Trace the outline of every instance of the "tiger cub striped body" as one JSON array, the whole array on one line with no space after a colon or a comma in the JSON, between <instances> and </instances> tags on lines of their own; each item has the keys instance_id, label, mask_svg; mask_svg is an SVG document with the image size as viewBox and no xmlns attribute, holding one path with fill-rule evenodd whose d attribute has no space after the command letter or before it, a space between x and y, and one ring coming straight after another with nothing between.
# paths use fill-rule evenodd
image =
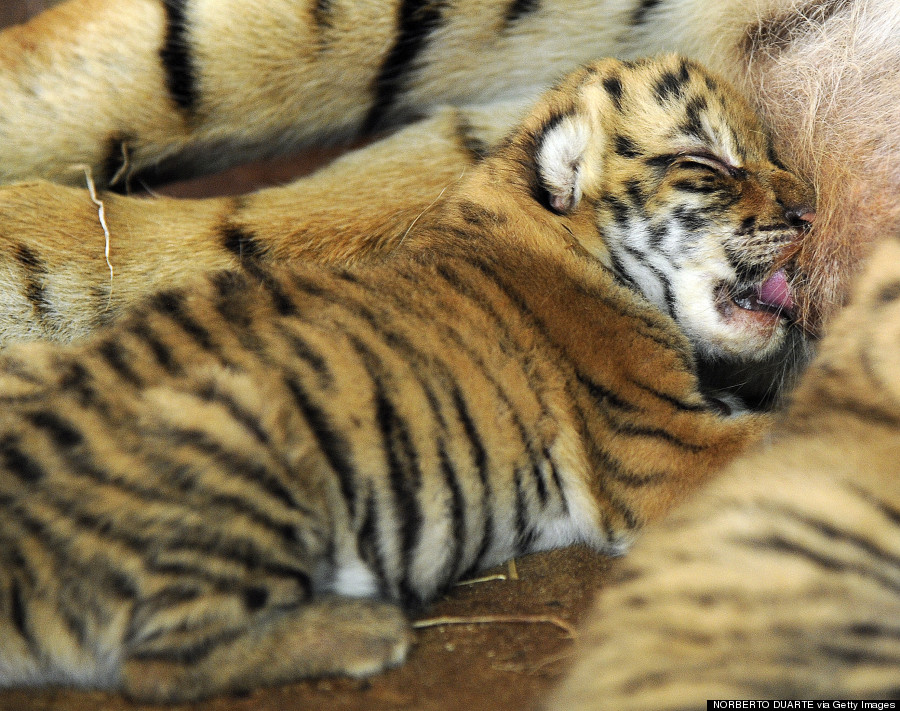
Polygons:
<instances>
[{"instance_id":1,"label":"tiger cub striped body","mask_svg":"<svg viewBox=\"0 0 900 711\"><path fill-rule=\"evenodd\" d=\"M562 711L668 711L703 708L707 699L898 699L900 690L900 375L900 234L881 243L853 291L851 302L822 342L821 350L776 426L774 442L736 461L727 472L644 536L599 597L596 607L580 635L578 662L547 708Z\"/></svg>"},{"instance_id":2,"label":"tiger cub striped body","mask_svg":"<svg viewBox=\"0 0 900 711\"><path fill-rule=\"evenodd\" d=\"M0 684L68 683L121 689L141 699L178 700L325 673L368 674L400 661L410 641L401 610L423 605L462 574L518 554L577 542L621 554L646 522L656 519L762 433L766 416L732 413L702 391L693 352L742 364L780 347L790 330L786 315L762 306L778 283L776 266L801 231L793 217L811 199L798 179L769 162L769 139L734 90L691 63L673 56L632 63L603 61L579 70L550 92L492 156L462 182L437 213L424 214L392 256L363 270L302 266L217 273L183 290L161 292L117 324L77 346L31 344L7 350L0 363ZM681 132L678 112L653 97L674 78L685 103L702 94L695 130ZM641 219L662 223L687 208L696 211L691 232L679 226L639 243ZM613 136L642 122L645 156L621 155ZM633 229L624 232L620 195L643 195L643 203L626 210ZM695 273L690 289L679 286L679 273Z\"/></svg>"}]
</instances>

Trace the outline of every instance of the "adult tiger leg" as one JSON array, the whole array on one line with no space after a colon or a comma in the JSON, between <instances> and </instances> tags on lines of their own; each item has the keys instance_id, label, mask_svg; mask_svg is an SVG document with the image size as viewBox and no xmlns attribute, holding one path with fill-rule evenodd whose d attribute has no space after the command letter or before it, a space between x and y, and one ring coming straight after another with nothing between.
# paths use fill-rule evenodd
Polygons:
<instances>
[{"instance_id":1,"label":"adult tiger leg","mask_svg":"<svg viewBox=\"0 0 900 711\"><path fill-rule=\"evenodd\" d=\"M335 33L350 32L345 26L366 27L366 42L342 43L338 51L322 51L325 40L306 3L284 0L260 4L254 0L233 0L227 4L187 0L70 0L0 35L0 183L37 176L72 184L82 181L82 165L89 166L98 185L126 185L131 176L167 174L173 166L202 165L205 172L252 155L270 154L326 136L345 136L356 131L366 114L370 87L394 30L389 8L380 3L349 3L336 22ZM321 79L341 75L340 86ZM282 45L284 59L271 49Z\"/></svg>"},{"instance_id":2,"label":"adult tiger leg","mask_svg":"<svg viewBox=\"0 0 900 711\"><path fill-rule=\"evenodd\" d=\"M153 180L218 168L316 143L350 139L421 115L444 103L461 104L490 100L500 96L531 96L576 64L613 50L627 12L611 0L556 0L539 4L518 3L415 4L398 0L313 3L300 0L71 0L0 34L0 183L37 177L73 184L81 181L81 165L90 166L98 186L125 186L139 178Z\"/></svg>"}]
</instances>

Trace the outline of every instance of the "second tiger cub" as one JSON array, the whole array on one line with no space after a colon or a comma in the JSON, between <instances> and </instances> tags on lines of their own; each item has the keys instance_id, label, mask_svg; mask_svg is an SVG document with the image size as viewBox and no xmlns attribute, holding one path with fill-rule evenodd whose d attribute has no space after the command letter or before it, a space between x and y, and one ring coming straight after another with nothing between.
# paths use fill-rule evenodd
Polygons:
<instances>
[{"instance_id":1,"label":"second tiger cub","mask_svg":"<svg viewBox=\"0 0 900 711\"><path fill-rule=\"evenodd\" d=\"M217 274L186 290L161 293L122 321L76 347L31 344L4 352L0 369L0 685L68 684L117 689L142 699L176 701L329 673L368 675L402 660L410 641L403 611L426 603L463 574L523 553L580 542L613 554L624 552L641 526L658 517L757 437L767 422L763 415L735 414L702 391L696 361L758 362L790 336L791 294L782 264L813 206L800 181L773 162L768 138L741 97L701 68L677 57L631 63L601 61L576 72L545 96L520 127L460 185L439 212L420 217L398 250L382 263L353 271L301 266Z\"/></svg>"}]
</instances>

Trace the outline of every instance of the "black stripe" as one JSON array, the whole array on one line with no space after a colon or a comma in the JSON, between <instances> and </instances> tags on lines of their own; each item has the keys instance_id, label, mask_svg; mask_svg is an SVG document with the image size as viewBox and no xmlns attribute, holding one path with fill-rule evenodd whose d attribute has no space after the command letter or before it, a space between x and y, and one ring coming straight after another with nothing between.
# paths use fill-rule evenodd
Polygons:
<instances>
[{"instance_id":1,"label":"black stripe","mask_svg":"<svg viewBox=\"0 0 900 711\"><path fill-rule=\"evenodd\" d=\"M505 215L500 214L474 202L464 200L459 202L458 207L461 217L468 223L480 228L490 229L506 223L507 219Z\"/></svg>"},{"instance_id":2,"label":"black stripe","mask_svg":"<svg viewBox=\"0 0 900 711\"><path fill-rule=\"evenodd\" d=\"M24 291L25 296L31 304L36 318L41 321L45 320L52 309L52 303L48 297L45 288L45 280L48 274L48 270L45 263L27 246L20 244L15 248L15 255L23 271Z\"/></svg>"},{"instance_id":3,"label":"black stripe","mask_svg":"<svg viewBox=\"0 0 900 711\"><path fill-rule=\"evenodd\" d=\"M900 627L888 625L881 620L877 622L868 621L866 622L849 624L844 631L850 634L870 639L883 638L900 641Z\"/></svg>"},{"instance_id":4,"label":"black stripe","mask_svg":"<svg viewBox=\"0 0 900 711\"><path fill-rule=\"evenodd\" d=\"M864 553L861 557L869 561L877 560L879 565L873 565L872 569L885 570L900 570L900 557L894 555L880 547L871 540L865 538L851 531L839 528L831 522L813 517L805 512L789 506L775 503L760 502L756 505L762 509L773 512L793 523L800 523L812 530L820 537L826 538L829 542L828 549L834 551L834 543L843 543L858 549Z\"/></svg>"},{"instance_id":5,"label":"black stripe","mask_svg":"<svg viewBox=\"0 0 900 711\"><path fill-rule=\"evenodd\" d=\"M621 229L625 229L630 225L631 212L627 203L616 196L612 194L607 194L603 196L602 201L610 210L615 221Z\"/></svg>"},{"instance_id":6,"label":"black stripe","mask_svg":"<svg viewBox=\"0 0 900 711\"><path fill-rule=\"evenodd\" d=\"M542 508L548 504L549 500L549 492L543 469L538 462L532 462L532 474L535 484L539 502ZM542 453L546 456L546 450ZM548 465L552 467L552 462Z\"/></svg>"},{"instance_id":7,"label":"black stripe","mask_svg":"<svg viewBox=\"0 0 900 711\"><path fill-rule=\"evenodd\" d=\"M647 215L646 205L647 203L647 196L645 192L643 183L637 179L630 179L625 181L626 193L631 201L633 207L643 215ZM646 227L650 233L650 244L658 248L665 231L664 222L662 225L650 225Z\"/></svg>"},{"instance_id":8,"label":"black stripe","mask_svg":"<svg viewBox=\"0 0 900 711\"><path fill-rule=\"evenodd\" d=\"M576 375L578 383L582 385L588 392L591 398L598 407L602 410L607 410L609 405L624 412L636 412L639 408L632 403L626 401L607 388L593 381L585 374L577 371Z\"/></svg>"},{"instance_id":9,"label":"black stripe","mask_svg":"<svg viewBox=\"0 0 900 711\"><path fill-rule=\"evenodd\" d=\"M681 179L672 182L671 187L676 190L692 194L711 194L721 192L723 187L716 182L711 176L704 176L697 180ZM693 215L690 219L697 221L701 219L699 215Z\"/></svg>"},{"instance_id":10,"label":"black stripe","mask_svg":"<svg viewBox=\"0 0 900 711\"><path fill-rule=\"evenodd\" d=\"M30 630L28 608L25 595L17 578L13 576L10 585L11 618L14 626L17 632L26 643L29 649L33 655L37 654L39 650L36 640Z\"/></svg>"},{"instance_id":11,"label":"black stripe","mask_svg":"<svg viewBox=\"0 0 900 711\"><path fill-rule=\"evenodd\" d=\"M780 553L808 561L825 570L834 571L839 571L874 580L880 584L896 593L900 591L900 584L890 576L885 576L878 573L878 567L864 563L860 564L848 564L843 561L833 558L799 543L791 540L779 534L772 534L759 538L738 539L737 542L752 548ZM894 561L895 567L898 562Z\"/></svg>"},{"instance_id":12,"label":"black stripe","mask_svg":"<svg viewBox=\"0 0 900 711\"><path fill-rule=\"evenodd\" d=\"M205 351L216 353L218 350L209 331L192 317L187 311L184 304L185 296L183 292L177 291L165 291L157 294L150 300L150 306L158 313L168 318L173 322L183 331L192 338L198 347Z\"/></svg>"},{"instance_id":13,"label":"black stripe","mask_svg":"<svg viewBox=\"0 0 900 711\"><path fill-rule=\"evenodd\" d=\"M320 33L332 29L332 17L334 9L333 4L333 0L314 0L313 7L313 22Z\"/></svg>"},{"instance_id":14,"label":"black stripe","mask_svg":"<svg viewBox=\"0 0 900 711\"><path fill-rule=\"evenodd\" d=\"M259 259L265 255L266 250L254 234L245 229L227 221L220 229L222 244L226 249L240 259Z\"/></svg>"},{"instance_id":15,"label":"black stripe","mask_svg":"<svg viewBox=\"0 0 900 711\"><path fill-rule=\"evenodd\" d=\"M478 269L511 301L523 317L531 317L531 326L546 337L544 326L536 320L517 294L505 286L503 281L494 275L491 268L479 261L468 264ZM591 382L582 375L576 373L576 377L582 380L582 384L592 393L592 412L596 411L596 404L605 398L608 403L616 406L623 411L631 411L638 410L635 406L622 400L609 391ZM642 523L627 504L607 490L603 492L610 504L623 518L628 528L638 528ZM664 476L656 473L640 477L626 473L620 465L616 470L623 483L635 486L642 486L654 483ZM594 454L593 461L603 462L605 466L613 467L613 462L609 455L600 452L597 442L589 436L589 445ZM461 293L470 296L470 292L461 286L465 281L452 278L452 274L446 274L441 269L437 272L442 276ZM588 418L579 403L577 409L585 433L589 433L593 428L588 425ZM607 520L605 524L608 537L612 540L615 535ZM639 314L635 316L637 321L643 323L643 319ZM488 301L483 298L476 302L482 305ZM578 402L577 396L571 396Z\"/></svg>"},{"instance_id":16,"label":"black stripe","mask_svg":"<svg viewBox=\"0 0 900 711\"><path fill-rule=\"evenodd\" d=\"M130 321L124 328L148 348L159 366L169 375L179 375L184 372L179 362L175 359L171 349L158 337L144 319Z\"/></svg>"},{"instance_id":17,"label":"black stripe","mask_svg":"<svg viewBox=\"0 0 900 711\"><path fill-rule=\"evenodd\" d=\"M649 427L644 427L628 424L613 424L616 434L622 434L637 437L645 437L662 440L688 452L697 453L706 448L703 446L688 442L661 428Z\"/></svg>"},{"instance_id":18,"label":"black stripe","mask_svg":"<svg viewBox=\"0 0 900 711\"><path fill-rule=\"evenodd\" d=\"M683 62L678 73L667 71L663 73L654 86L654 93L658 102L662 105L666 105L671 99L680 99L684 96L685 85L690 81L690 73L687 64Z\"/></svg>"},{"instance_id":19,"label":"black stripe","mask_svg":"<svg viewBox=\"0 0 900 711\"><path fill-rule=\"evenodd\" d=\"M648 14L656 7L660 4L661 0L640 0L640 1L633 11L631 17L631 24L635 26L643 24L647 19Z\"/></svg>"},{"instance_id":20,"label":"black stripe","mask_svg":"<svg viewBox=\"0 0 900 711\"><path fill-rule=\"evenodd\" d=\"M192 665L201 662L220 647L224 645L232 644L246 633L246 629L228 630L222 631L212 634L202 635L202 626L208 623L202 622L194 628L179 626L175 631L177 636L182 636L191 631L196 631L200 638L189 643L182 642L174 646L158 647L149 646L155 640L160 638L164 640L168 630L159 630L158 633L142 640L139 644L129 649L128 655L130 659L138 661L157 661L175 663L182 665Z\"/></svg>"},{"instance_id":21,"label":"black stripe","mask_svg":"<svg viewBox=\"0 0 900 711\"><path fill-rule=\"evenodd\" d=\"M852 482L847 482L847 486L852 490L869 505L875 508L889 520L895 526L900 527L900 509L896 508L886 500L880 498L869 491Z\"/></svg>"},{"instance_id":22,"label":"black stripe","mask_svg":"<svg viewBox=\"0 0 900 711\"><path fill-rule=\"evenodd\" d=\"M516 540L515 544L519 554L530 553L536 538L536 533L530 522L528 513L527 494L525 487L524 474L522 470L517 470L514 477L515 493L516 499L515 503L516 511Z\"/></svg>"},{"instance_id":23,"label":"black stripe","mask_svg":"<svg viewBox=\"0 0 900 711\"><path fill-rule=\"evenodd\" d=\"M158 483L168 480L182 497L187 492L201 490L190 468L177 465L165 458L165 453L157 447L148 458L148 468L158 473L158 478L143 486L97 466L89 452L65 453L70 473L92 479L100 484L114 486L141 501L153 501L171 504L171 493L160 489ZM170 430L165 433L169 444L187 445L213 458L219 470L244 480L248 487L260 487L271 496L280 499L290 510L309 513L265 468L223 449L219 443L211 440L202 432L183 430ZM107 519L79 509L80 502L56 499L51 491L44 494L54 500L56 508L71 521L108 539L114 539L127 545L143 559L149 543L134 531L111 527ZM271 518L271 500L266 511L255 510L247 497L238 497L201 491L201 501L203 505L228 508L243 514L284 539L288 549L296 549L297 537L293 528ZM283 565L267 561L262 551L252 550L249 542L224 542L214 537L201 551L204 556L217 555L242 564L249 569L261 568L279 573ZM37 426L42 426L50 432L57 447L64 450L71 446L73 435L65 422L45 413L36 413L41 417L31 416ZM167 543L168 550L179 547L196 552L208 537L208 530L195 528L188 532L183 542ZM114 577L121 574L112 569L108 574ZM37 535L46 536L48 532L41 528Z\"/></svg>"},{"instance_id":24,"label":"black stripe","mask_svg":"<svg viewBox=\"0 0 900 711\"><path fill-rule=\"evenodd\" d=\"M380 544L380 531L378 510L373 492L369 492L364 505L364 516L357 537L357 544L360 558L369 565L380 583L382 597L388 597L390 587L386 571L386 567Z\"/></svg>"},{"instance_id":25,"label":"black stripe","mask_svg":"<svg viewBox=\"0 0 900 711\"><path fill-rule=\"evenodd\" d=\"M541 6L541 0L511 0L504 14L503 21L503 31L510 29L510 27L525 17L538 11Z\"/></svg>"},{"instance_id":26,"label":"black stripe","mask_svg":"<svg viewBox=\"0 0 900 711\"><path fill-rule=\"evenodd\" d=\"M418 501L417 494L421 488L422 476L419 460L407 423L399 413L389 396L385 381L385 368L375 353L358 337L350 335L349 339L361 359L374 388L375 418L381 435L383 449L387 459L388 477L396 514L399 521L401 563L399 589L401 602L407 609L423 602L410 587L409 578L412 556L420 538L424 517Z\"/></svg>"},{"instance_id":27,"label":"black stripe","mask_svg":"<svg viewBox=\"0 0 900 711\"><path fill-rule=\"evenodd\" d=\"M228 330L238 341L243 355L256 357L265 367L273 367L272 361L269 357L267 344L256 331L256 327L265 328L273 325L273 320L266 317L260 308L258 297L262 296L256 284L249 281L244 275L234 271L223 271L212 275L209 279L216 291L214 302L215 309L223 322L228 325Z\"/></svg>"},{"instance_id":28,"label":"black stripe","mask_svg":"<svg viewBox=\"0 0 900 711\"><path fill-rule=\"evenodd\" d=\"M49 411L45 410L27 414L25 417L36 427L44 431L58 447L65 450L82 444L84 440L82 433L70 422L57 414Z\"/></svg>"},{"instance_id":29,"label":"black stripe","mask_svg":"<svg viewBox=\"0 0 900 711\"><path fill-rule=\"evenodd\" d=\"M448 456L443 441L438 441L438 453L440 465L440 470L446 486L451 493L450 512L452 524L453 547L449 562L444 568L448 571L447 582L456 580L462 572L460 568L463 558L466 539L466 508L464 495L453 463Z\"/></svg>"},{"instance_id":30,"label":"black stripe","mask_svg":"<svg viewBox=\"0 0 900 711\"><path fill-rule=\"evenodd\" d=\"M685 231L690 232L696 232L701 230L709 225L709 220L705 217L700 209L693 209L683 205L677 205L672 212L673 217L679 222Z\"/></svg>"},{"instance_id":31,"label":"black stripe","mask_svg":"<svg viewBox=\"0 0 900 711\"><path fill-rule=\"evenodd\" d=\"M197 396L206 402L218 404L225 408L231 418L241 425L244 429L251 433L258 442L264 445L270 444L270 436L263 428L258 414L245 409L229 394L225 392L219 387L208 383L198 389Z\"/></svg>"},{"instance_id":32,"label":"black stripe","mask_svg":"<svg viewBox=\"0 0 900 711\"><path fill-rule=\"evenodd\" d=\"M318 378L321 389L327 389L333 387L334 377L327 359L318 352L296 332L284 329L279 333L288 343L294 356L311 368Z\"/></svg>"},{"instance_id":33,"label":"black stripe","mask_svg":"<svg viewBox=\"0 0 900 711\"><path fill-rule=\"evenodd\" d=\"M469 570L478 569L494 535L491 495L486 450L478 434L454 375L441 361L422 354L404 335L385 327L385 321L360 301L343 299L339 301L329 294L323 296L332 303L347 309L355 317L363 320L378 336L381 341L399 353L414 366L413 371L429 402L433 414L443 432L447 432L447 423L438 400L429 381L420 375L428 369L434 369L447 390L451 390L457 420L461 423L483 486L483 506L485 525L475 562ZM529 455L536 470L538 469L532 439L501 385L491 376L478 356L469 348L465 338L448 326L444 331L466 353L512 414L513 421L519 432L523 448ZM375 285L353 280L360 287L368 290L376 297L375 304L390 298L401 312L411 315L409 302L398 298L394 291L382 293ZM358 352L364 355L370 376L376 384L376 393L384 394L374 357L359 340L351 337ZM457 293L462 293L504 324L481 299L471 293L469 282L465 288L451 271L441 275L455 283ZM462 494L451 486L452 496L461 503ZM404 592L405 581L401 581L401 593ZM392 447L386 445L389 455ZM454 526L463 525L455 521ZM401 275L410 278L408 274Z\"/></svg>"},{"instance_id":34,"label":"black stripe","mask_svg":"<svg viewBox=\"0 0 900 711\"><path fill-rule=\"evenodd\" d=\"M341 434L335 430L324 410L314 404L299 382L293 378L286 378L285 383L292 394L305 420L334 473L338 478L341 492L347 505L350 518L355 519L357 508L357 494L354 479L355 467L350 457L351 447Z\"/></svg>"},{"instance_id":35,"label":"black stripe","mask_svg":"<svg viewBox=\"0 0 900 711\"><path fill-rule=\"evenodd\" d=\"M681 156L678 154L658 154L645 159L645 163L650 167L659 170L665 170L672 166Z\"/></svg>"},{"instance_id":36,"label":"black stripe","mask_svg":"<svg viewBox=\"0 0 900 711\"><path fill-rule=\"evenodd\" d=\"M397 412L380 383L376 387L376 416L388 460L388 470L390 486L400 524L402 570L400 578L401 601L407 608L421 601L412 591L409 584L409 573L413 552L419 542L424 518L417 498L421 485L421 472L416 451L407 425Z\"/></svg>"},{"instance_id":37,"label":"black stripe","mask_svg":"<svg viewBox=\"0 0 900 711\"><path fill-rule=\"evenodd\" d=\"M543 453L535 448L534 438L529 431L502 385L487 369L482 361L476 354L466 347L465 339L452 330L454 342L463 349L485 378L493 387L501 401L512 415L512 421L518 433L523 449L530 459L541 503L546 504L550 495L540 465ZM506 320L502 319L490 305L486 299L481 298L473 291L471 282L465 282L444 265L438 265L438 272L452 290L478 306L480 310L493 319L500 330L505 330ZM521 353L523 360L519 359L519 364L529 382L529 389L540 407L542 413L546 413L546 406L541 397L539 388L533 385L532 378L527 362L528 354ZM511 337L507 331L503 342L511 342ZM455 382L454 378L448 373L445 379Z\"/></svg>"},{"instance_id":38,"label":"black stripe","mask_svg":"<svg viewBox=\"0 0 900 711\"><path fill-rule=\"evenodd\" d=\"M384 61L374 84L374 101L362 126L362 133L369 133L383 126L387 117L393 110L400 94L405 90L416 60L427 44L430 37L442 24L446 0L401 0L398 12L397 25L397 39Z\"/></svg>"},{"instance_id":39,"label":"black stripe","mask_svg":"<svg viewBox=\"0 0 900 711\"><path fill-rule=\"evenodd\" d=\"M887 306L900 299L900 281L896 281L883 284L878 288L878 293L875 297L875 301L878 306Z\"/></svg>"},{"instance_id":40,"label":"black stripe","mask_svg":"<svg viewBox=\"0 0 900 711\"><path fill-rule=\"evenodd\" d=\"M488 455L462 394L458 387L453 387L452 392L454 407L472 451L472 456L482 488L482 499L481 506L484 525L480 542L472 565L469 570L477 571L481 568L484 557L495 534L495 524L493 512L493 497L488 466Z\"/></svg>"},{"instance_id":41,"label":"black stripe","mask_svg":"<svg viewBox=\"0 0 900 711\"><path fill-rule=\"evenodd\" d=\"M622 111L623 84L617 76L612 76L603 80L603 85L610 97L615 107L618 111Z\"/></svg>"},{"instance_id":42,"label":"black stripe","mask_svg":"<svg viewBox=\"0 0 900 711\"><path fill-rule=\"evenodd\" d=\"M630 383L641 390L681 411L688 412L716 412L717 408L712 407L709 403L703 402L697 403L689 402L682 399L663 392L654 387L629 378Z\"/></svg>"},{"instance_id":43,"label":"black stripe","mask_svg":"<svg viewBox=\"0 0 900 711\"><path fill-rule=\"evenodd\" d=\"M616 134L613 140L614 144L614 150L617 155L627 158L635 158L640 156L641 152L634 141L634 140L627 136L620 134Z\"/></svg>"},{"instance_id":44,"label":"black stripe","mask_svg":"<svg viewBox=\"0 0 900 711\"><path fill-rule=\"evenodd\" d=\"M667 274L650 262L647 254L625 244L624 249L629 255L645 269L651 272L656 279L663 292L663 300L665 304L667 315L673 319L676 319L675 305L676 307L676 300ZM649 297L645 289L639 287L634 289L649 300ZM636 283L636 279L629 277L626 285L630 287Z\"/></svg>"},{"instance_id":45,"label":"black stripe","mask_svg":"<svg viewBox=\"0 0 900 711\"><path fill-rule=\"evenodd\" d=\"M463 148L470 162L474 164L482 160L490 151L490 147L486 142L476 135L474 128L466 117L463 111L458 110L455 115L455 134L460 144Z\"/></svg>"},{"instance_id":46,"label":"black stripe","mask_svg":"<svg viewBox=\"0 0 900 711\"><path fill-rule=\"evenodd\" d=\"M593 470L607 469L612 461L610 457L601 447L596 436L593 436L594 427L591 423L596 409L593 398L587 408L583 403L585 393L582 391L581 395L569 393L575 404L575 413L579 422L578 431L583 432L588 452L588 458ZM619 513L625 521L627 527L631 529L637 528L640 524L631 507L610 491L604 477L595 477L593 482L600 494L614 511ZM602 522L607 541L611 542L615 540L617 533L608 517L604 514ZM606 428L602 427L602 435L606 435Z\"/></svg>"},{"instance_id":47,"label":"black stripe","mask_svg":"<svg viewBox=\"0 0 900 711\"><path fill-rule=\"evenodd\" d=\"M558 492L564 513L569 514L569 505L568 501L561 477L553 459L549 451L545 448L544 453L545 459L550 469L551 477Z\"/></svg>"},{"instance_id":48,"label":"black stripe","mask_svg":"<svg viewBox=\"0 0 900 711\"><path fill-rule=\"evenodd\" d=\"M118 377L137 388L141 388L144 384L143 380L132 367L129 362L133 357L122 344L110 338L105 338L94 347L96 351L107 365L115 372Z\"/></svg>"},{"instance_id":49,"label":"black stripe","mask_svg":"<svg viewBox=\"0 0 900 711\"><path fill-rule=\"evenodd\" d=\"M191 50L191 39L185 15L185 8L188 0L162 0L166 15L166 27L164 45L158 52L166 75L166 83L173 101L184 111L193 113L199 98L198 93L196 71Z\"/></svg>"},{"instance_id":50,"label":"black stripe","mask_svg":"<svg viewBox=\"0 0 900 711\"><path fill-rule=\"evenodd\" d=\"M108 407L101 399L100 395L93 384L93 377L83 364L77 361L73 361L60 366L59 377L59 386L61 391L73 394L82 407L99 410L105 415L109 413Z\"/></svg>"},{"instance_id":51,"label":"black stripe","mask_svg":"<svg viewBox=\"0 0 900 711\"><path fill-rule=\"evenodd\" d=\"M298 312L298 307L277 275L254 262L245 262L243 266L246 272L252 275L265 290L269 297L278 315L284 317L295 316Z\"/></svg>"},{"instance_id":52,"label":"black stripe","mask_svg":"<svg viewBox=\"0 0 900 711\"><path fill-rule=\"evenodd\" d=\"M665 472L655 472L640 474L630 471L623 465L619 459L602 447L597 446L594 450L594 459L598 461L606 477L631 488L639 488L658 485L663 483L669 478ZM633 523L629 526L635 528L637 519L634 514L629 511L628 515ZM624 515L627 509L619 511Z\"/></svg>"},{"instance_id":53,"label":"black stripe","mask_svg":"<svg viewBox=\"0 0 900 711\"><path fill-rule=\"evenodd\" d=\"M28 483L39 481L45 477L47 473L39 463L22 451L18 437L11 435L6 435L0 441L0 459L5 469L15 475L23 482Z\"/></svg>"},{"instance_id":54,"label":"black stripe","mask_svg":"<svg viewBox=\"0 0 900 711\"><path fill-rule=\"evenodd\" d=\"M686 119L679 125L678 130L682 133L695 137L702 141L710 141L712 137L708 136L701 120L701 114L707 110L708 106L707 100L701 96L696 96L689 100L686 105L685 109Z\"/></svg>"},{"instance_id":55,"label":"black stripe","mask_svg":"<svg viewBox=\"0 0 900 711\"><path fill-rule=\"evenodd\" d=\"M137 595L137 584L122 570L119 562L104 560L98 555L93 555L87 563L72 555L72 536L59 535L42 519L35 518L18 502L14 503L7 499L0 499L5 515L9 515L37 540L47 554L55 559L56 569L61 571L72 572L73 577L93 581L99 589L125 600L133 600ZM45 489L44 493L53 503L53 492ZM104 531L104 536L108 535L109 531Z\"/></svg>"},{"instance_id":56,"label":"black stripe","mask_svg":"<svg viewBox=\"0 0 900 711\"><path fill-rule=\"evenodd\" d=\"M871 649L853 649L839 646L841 639L831 643L817 645L817 651L838 661L841 666L886 666L896 671L900 666L900 654L881 653ZM871 697L870 692L865 695Z\"/></svg>"},{"instance_id":57,"label":"black stripe","mask_svg":"<svg viewBox=\"0 0 900 711\"><path fill-rule=\"evenodd\" d=\"M44 379L37 374L31 371L30 364L21 360L16 357L9 355L10 351L1 351L5 354L0 360L0 372L10 375L24 382L38 386L46 385Z\"/></svg>"},{"instance_id":58,"label":"black stripe","mask_svg":"<svg viewBox=\"0 0 900 711\"><path fill-rule=\"evenodd\" d=\"M266 467L239 453L228 449L219 441L213 438L205 431L187 428L167 427L158 432L167 440L169 445L182 445L196 450L213 459L222 473L247 481L249 485L261 486L267 494L283 503L290 510L305 510L302 505L284 485L281 480ZM197 487L197 481L191 476L195 472L190 468L171 466L168 469L184 481L189 481L191 488ZM222 501L231 501L231 498L215 493L211 498L221 497ZM260 433L263 439L268 440L266 433ZM269 528L278 528L278 524L272 524ZM241 425L245 424L239 419L235 418ZM160 458L161 452L154 455ZM224 404L224 400L219 403Z\"/></svg>"}]
</instances>

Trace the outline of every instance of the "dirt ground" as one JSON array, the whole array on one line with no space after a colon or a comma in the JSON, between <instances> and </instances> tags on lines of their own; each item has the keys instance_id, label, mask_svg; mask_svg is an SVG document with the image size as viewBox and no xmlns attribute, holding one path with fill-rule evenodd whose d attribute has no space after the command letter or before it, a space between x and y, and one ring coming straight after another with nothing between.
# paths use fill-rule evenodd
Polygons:
<instances>
[{"instance_id":1,"label":"dirt ground","mask_svg":"<svg viewBox=\"0 0 900 711\"><path fill-rule=\"evenodd\" d=\"M456 587L451 594L428 609L421 619L444 622L416 630L416 643L405 665L369 680L327 679L262 690L240 698L220 698L179 707L193 711L477 711L529 711L538 707L542 695L560 678L572 653L572 631L607 574L611 562L579 548L522 558L511 568L505 566L486 573L488 580ZM318 151L296 158L251 165L208 178L176 184L160 191L173 196L192 197L240 193L285 182L334 157L336 151ZM148 711L159 708L130 704L119 695L65 690L14 690L0 693L0 711ZM45 4L45 0L0 0L0 26L24 20Z\"/></svg>"},{"instance_id":2,"label":"dirt ground","mask_svg":"<svg viewBox=\"0 0 900 711\"><path fill-rule=\"evenodd\" d=\"M160 707L130 704L120 696L95 692L14 690L0 693L0 711L161 711L172 708L200 711L534 711L543 696L565 671L573 649L573 629L608 572L610 561L583 549L570 549L518 559L514 567L519 579L512 579L507 565L484 574L495 579L455 587L450 595L431 607L419 620L445 623L417 630L416 643L405 665L368 680L326 679L261 690L244 697L217 698L206 702L175 707Z\"/></svg>"}]
</instances>

